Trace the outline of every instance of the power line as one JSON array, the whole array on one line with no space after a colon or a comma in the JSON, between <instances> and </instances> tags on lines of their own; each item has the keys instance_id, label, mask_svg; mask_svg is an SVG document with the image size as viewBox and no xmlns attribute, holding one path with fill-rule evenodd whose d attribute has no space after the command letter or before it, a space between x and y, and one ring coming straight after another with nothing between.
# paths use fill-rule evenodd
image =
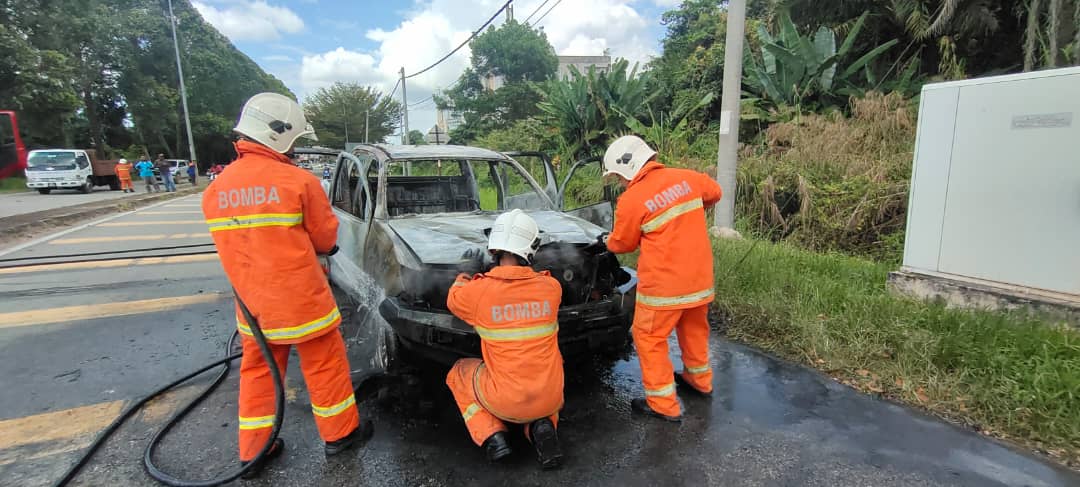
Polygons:
<instances>
[{"instance_id":1,"label":"power line","mask_svg":"<svg viewBox=\"0 0 1080 487\"><path fill-rule=\"evenodd\" d=\"M512 0L509 0L497 11L481 26L476 30L462 43L433 64L415 73L402 77L405 79L409 79L424 73L440 64L465 46L488 26L511 4Z\"/></svg>"},{"instance_id":2,"label":"power line","mask_svg":"<svg viewBox=\"0 0 1080 487\"><path fill-rule=\"evenodd\" d=\"M432 96L430 96L423 99L414 103L410 103L408 107L415 107L422 104L426 103L432 100Z\"/></svg>"},{"instance_id":3,"label":"power line","mask_svg":"<svg viewBox=\"0 0 1080 487\"><path fill-rule=\"evenodd\" d=\"M525 20L525 25L529 24L529 20L541 9L551 0L544 0Z\"/></svg>"},{"instance_id":4,"label":"power line","mask_svg":"<svg viewBox=\"0 0 1080 487\"><path fill-rule=\"evenodd\" d=\"M537 25L555 8L560 4L562 0L557 0L548 11L547 11L531 25L533 26Z\"/></svg>"},{"instance_id":5,"label":"power line","mask_svg":"<svg viewBox=\"0 0 1080 487\"><path fill-rule=\"evenodd\" d=\"M397 90L401 83L402 82L399 78L389 96L386 98L391 99L392 99Z\"/></svg>"}]
</instances>

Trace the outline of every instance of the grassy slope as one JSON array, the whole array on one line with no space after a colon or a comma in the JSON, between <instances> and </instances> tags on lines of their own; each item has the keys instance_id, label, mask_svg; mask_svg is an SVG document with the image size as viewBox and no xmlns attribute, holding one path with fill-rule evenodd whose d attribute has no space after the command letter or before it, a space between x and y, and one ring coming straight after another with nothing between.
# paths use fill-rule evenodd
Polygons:
<instances>
[{"instance_id":1,"label":"grassy slope","mask_svg":"<svg viewBox=\"0 0 1080 487\"><path fill-rule=\"evenodd\" d=\"M11 177L0 180L0 193L24 192L29 190L26 186L26 179L23 177Z\"/></svg>"},{"instance_id":2,"label":"grassy slope","mask_svg":"<svg viewBox=\"0 0 1080 487\"><path fill-rule=\"evenodd\" d=\"M824 370L853 387L914 404L992 435L1015 439L1076 465L1080 457L1080 333L1061 324L1051 326L1025 315L951 310L939 305L898 298L885 291L885 280L891 266L836 254L818 254L783 244L747 241L716 241L717 306L730 318L727 334L733 338Z\"/></svg>"}]
</instances>

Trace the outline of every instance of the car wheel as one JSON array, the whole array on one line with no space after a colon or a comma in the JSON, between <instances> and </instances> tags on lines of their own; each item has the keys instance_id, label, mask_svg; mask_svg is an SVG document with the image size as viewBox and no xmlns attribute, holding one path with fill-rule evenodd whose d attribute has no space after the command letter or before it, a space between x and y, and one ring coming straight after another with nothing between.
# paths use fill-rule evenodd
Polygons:
<instances>
[{"instance_id":1,"label":"car wheel","mask_svg":"<svg viewBox=\"0 0 1080 487\"><path fill-rule=\"evenodd\" d=\"M89 176L85 181L84 185L79 188L79 191L84 194L87 194L91 192L93 185L92 180Z\"/></svg>"},{"instance_id":2,"label":"car wheel","mask_svg":"<svg viewBox=\"0 0 1080 487\"><path fill-rule=\"evenodd\" d=\"M45 195L50 194L51 190L52 189L44 188L40 188L36 190L41 194Z\"/></svg>"}]
</instances>

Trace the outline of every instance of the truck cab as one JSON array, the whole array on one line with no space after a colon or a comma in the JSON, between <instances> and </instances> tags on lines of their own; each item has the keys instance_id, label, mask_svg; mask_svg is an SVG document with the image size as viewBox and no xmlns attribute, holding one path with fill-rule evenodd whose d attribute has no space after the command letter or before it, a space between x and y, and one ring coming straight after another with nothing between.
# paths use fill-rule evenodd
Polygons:
<instances>
[{"instance_id":1,"label":"truck cab","mask_svg":"<svg viewBox=\"0 0 1080 487\"><path fill-rule=\"evenodd\" d=\"M48 194L55 189L73 189L88 194L96 186L107 185L113 190L119 190L119 181L115 174L115 161L94 159L91 154L84 150L74 149L45 149L30 151L27 160L26 179L28 188L35 189L42 194Z\"/></svg>"}]
</instances>

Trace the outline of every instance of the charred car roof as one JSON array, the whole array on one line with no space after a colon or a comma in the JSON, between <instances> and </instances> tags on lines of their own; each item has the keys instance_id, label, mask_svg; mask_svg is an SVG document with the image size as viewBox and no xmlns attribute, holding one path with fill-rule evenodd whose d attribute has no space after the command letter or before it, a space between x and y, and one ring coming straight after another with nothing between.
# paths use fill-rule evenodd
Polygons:
<instances>
[{"instance_id":1,"label":"charred car roof","mask_svg":"<svg viewBox=\"0 0 1080 487\"><path fill-rule=\"evenodd\" d=\"M373 145L359 145L357 149L367 149L376 152L380 152L388 158L394 160L418 160L443 159L492 160L508 161L509 157L501 153L486 149L476 147L452 145L398 145L377 144Z\"/></svg>"}]
</instances>

